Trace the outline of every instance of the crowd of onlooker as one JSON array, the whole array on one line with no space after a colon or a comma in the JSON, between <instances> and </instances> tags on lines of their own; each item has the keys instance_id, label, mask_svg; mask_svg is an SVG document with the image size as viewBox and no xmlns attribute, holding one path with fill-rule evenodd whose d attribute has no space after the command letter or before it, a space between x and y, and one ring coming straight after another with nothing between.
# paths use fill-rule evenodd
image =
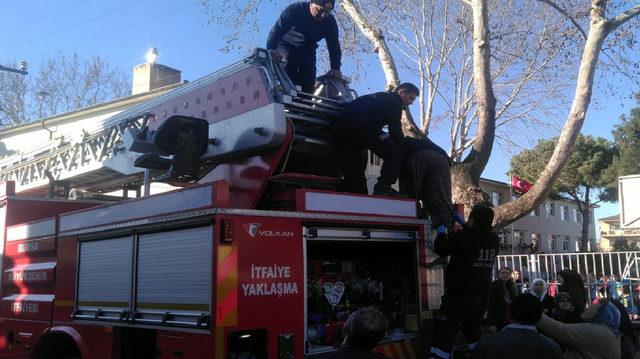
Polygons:
<instances>
[{"instance_id":1,"label":"crowd of onlooker","mask_svg":"<svg viewBox=\"0 0 640 359\"><path fill-rule=\"evenodd\" d=\"M590 275L584 277L574 270L560 270L550 284L544 278L536 278L529 283L528 278L521 278L521 273L506 267L499 268L497 279L491 280L499 248L499 239L492 227L494 213L490 207L476 205L471 210L467 222L459 221L463 228L451 232L442 225L438 227L433 249L442 258L447 257L444 274L444 292L440 307L434 319L435 329L428 355L432 359L458 359L457 354L462 354L464 358L489 359L561 359L629 359L638 357L640 346L632 320L637 314L632 285L629 281L620 280L615 276L610 277ZM338 358L376 358L381 357L372 350L383 337L388 322L380 311L370 308L353 313L345 326L346 339L342 348L336 353L324 355L321 359ZM460 332L466 343L459 352L454 343Z\"/></svg>"}]
</instances>

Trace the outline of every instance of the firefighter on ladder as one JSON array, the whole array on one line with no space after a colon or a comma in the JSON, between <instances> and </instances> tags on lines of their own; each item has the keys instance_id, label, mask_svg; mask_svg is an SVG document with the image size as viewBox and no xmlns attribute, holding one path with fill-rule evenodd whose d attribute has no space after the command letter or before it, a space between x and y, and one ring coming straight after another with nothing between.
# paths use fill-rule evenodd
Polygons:
<instances>
[{"instance_id":1,"label":"firefighter on ladder","mask_svg":"<svg viewBox=\"0 0 640 359\"><path fill-rule=\"evenodd\" d=\"M341 49L338 37L338 29L336 20L331 14L336 0L311 0L311 2L299 2L289 5L281 14L269 33L267 41L267 48L270 52L273 59L277 61L285 60L285 71L295 85L301 86L303 92L312 93L315 87L316 73L316 54L317 42L324 38L326 41L330 59L331 74L337 78L341 78Z\"/></svg>"}]
</instances>

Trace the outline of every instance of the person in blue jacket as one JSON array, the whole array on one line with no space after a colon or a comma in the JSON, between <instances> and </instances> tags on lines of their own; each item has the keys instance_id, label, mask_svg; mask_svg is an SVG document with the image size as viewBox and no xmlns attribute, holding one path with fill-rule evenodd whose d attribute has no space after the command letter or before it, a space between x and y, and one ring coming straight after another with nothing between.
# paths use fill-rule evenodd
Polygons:
<instances>
[{"instance_id":1,"label":"person in blue jacket","mask_svg":"<svg viewBox=\"0 0 640 359\"><path fill-rule=\"evenodd\" d=\"M314 88L316 77L316 54L317 44L320 40L325 39L329 53L331 73L336 78L342 78L340 70L342 53L338 37L339 33L337 23L331 13L335 5L335 0L311 0L311 2L297 2L286 7L270 31L267 40L267 48L270 52L273 59L277 61L285 60L285 71L295 85L301 86L303 92L312 93Z\"/></svg>"}]
</instances>

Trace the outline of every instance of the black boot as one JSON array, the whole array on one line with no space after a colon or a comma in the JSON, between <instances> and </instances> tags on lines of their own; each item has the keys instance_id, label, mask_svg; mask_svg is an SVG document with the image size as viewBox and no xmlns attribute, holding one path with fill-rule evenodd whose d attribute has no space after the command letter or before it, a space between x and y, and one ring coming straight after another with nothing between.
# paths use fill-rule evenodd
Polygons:
<instances>
[{"instance_id":1,"label":"black boot","mask_svg":"<svg viewBox=\"0 0 640 359\"><path fill-rule=\"evenodd\" d=\"M393 188L389 185L382 183L379 182L374 186L373 195L378 195L396 197L402 197L406 198L406 196Z\"/></svg>"}]
</instances>

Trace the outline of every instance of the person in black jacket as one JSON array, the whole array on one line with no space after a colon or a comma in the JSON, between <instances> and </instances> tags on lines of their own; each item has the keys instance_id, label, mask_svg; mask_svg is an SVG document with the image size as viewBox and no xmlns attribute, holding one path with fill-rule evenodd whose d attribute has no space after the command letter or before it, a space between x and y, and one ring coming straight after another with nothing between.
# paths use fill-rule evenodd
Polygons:
<instances>
[{"instance_id":1,"label":"person in black jacket","mask_svg":"<svg viewBox=\"0 0 640 359\"><path fill-rule=\"evenodd\" d=\"M457 233L447 232L444 225L438 226L438 235L434 243L434 251L441 256L451 255L449 263L445 266L444 289L440 311L436 319L436 329L434 342L430 350L430 358L449 358L452 347L452 342L459 328L463 333L470 349L474 349L480 339L482 319L486 308L488 290L491 282L492 272L499 246L499 237L491 231L494 214L492 208L481 205L475 205L471 211L469 218L462 231Z\"/></svg>"},{"instance_id":2,"label":"person in black jacket","mask_svg":"<svg viewBox=\"0 0 640 359\"><path fill-rule=\"evenodd\" d=\"M474 359L563 359L563 354L560 346L551 339L537 332L536 325L541 318L543 311L542 304L534 295L524 293L513 299L511 310L512 315L510 323L499 333L487 336L482 339L472 357Z\"/></svg>"},{"instance_id":3,"label":"person in black jacket","mask_svg":"<svg viewBox=\"0 0 640 359\"><path fill-rule=\"evenodd\" d=\"M335 0L313 0L309 2L302 2L294 3L286 7L270 31L267 41L267 48L275 61L285 60L285 71L295 85L301 86L302 91L309 93L313 92L316 78L316 56L317 42L324 38L329 52L331 73L334 77L341 78L341 52L337 22L330 12L334 9Z\"/></svg>"},{"instance_id":4,"label":"person in black jacket","mask_svg":"<svg viewBox=\"0 0 640 359\"><path fill-rule=\"evenodd\" d=\"M507 267L500 268L498 275L500 277L491 284L488 294L487 318L492 332L500 330L509 323L510 315L509 308L513 299L516 297L516 287L511 275L511 269Z\"/></svg>"},{"instance_id":5,"label":"person in black jacket","mask_svg":"<svg viewBox=\"0 0 640 359\"><path fill-rule=\"evenodd\" d=\"M410 83L403 83L392 92L380 92L362 96L352 101L342 105L341 109L330 126L331 134L336 149L341 159L346 192L368 194L365 175L366 161L365 150L369 149L383 160L378 181L374 188L373 194L380 195L399 195L391 186L398 180L402 163L402 152L401 147L405 139L402 129L401 120L403 109L414 102L419 93L418 87ZM388 132L383 131L384 126L388 126Z\"/></svg>"}]
</instances>

